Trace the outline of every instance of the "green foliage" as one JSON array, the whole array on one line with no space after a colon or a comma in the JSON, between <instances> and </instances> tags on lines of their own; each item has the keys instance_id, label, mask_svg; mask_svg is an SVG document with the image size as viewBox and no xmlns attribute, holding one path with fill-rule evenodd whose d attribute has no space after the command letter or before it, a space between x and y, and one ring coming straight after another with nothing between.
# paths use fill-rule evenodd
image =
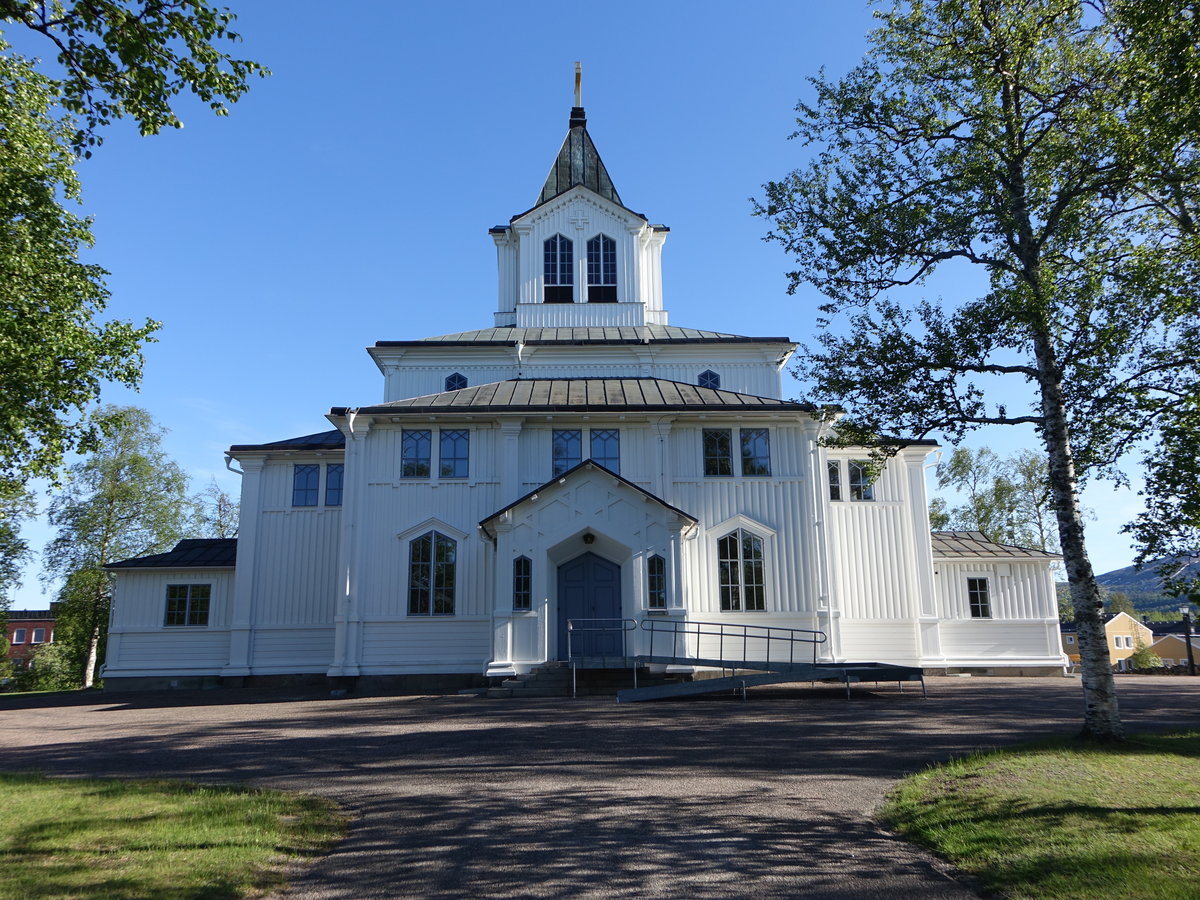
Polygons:
<instances>
[{"instance_id":1,"label":"green foliage","mask_svg":"<svg viewBox=\"0 0 1200 900\"><path fill-rule=\"evenodd\" d=\"M70 646L57 639L55 642L41 645L35 649L25 668L15 675L15 689L21 691L64 691L77 689L81 686L80 667L70 651Z\"/></svg>"},{"instance_id":2,"label":"green foliage","mask_svg":"<svg viewBox=\"0 0 1200 900\"><path fill-rule=\"evenodd\" d=\"M92 447L98 435L85 419L105 380L136 386L142 363L140 348L157 326L151 321L140 327L125 322L100 320L108 298L101 268L79 261L79 250L92 244L89 221L71 212L67 204L78 205L79 189L70 148L70 128L56 119L54 86L0 43L0 232L4 237L0 242L0 496L14 497L28 477L53 475L67 451Z\"/></svg>"},{"instance_id":3,"label":"green foliage","mask_svg":"<svg viewBox=\"0 0 1200 900\"><path fill-rule=\"evenodd\" d=\"M951 510L942 498L935 498L931 507L947 530L981 530L991 541L1057 553L1058 541L1055 533L1045 457L1027 449L1003 460L987 447L973 451L965 447L955 449L949 458L938 464L936 472L940 489L951 489L961 494L965 502Z\"/></svg>"},{"instance_id":4,"label":"green foliage","mask_svg":"<svg viewBox=\"0 0 1200 900\"><path fill-rule=\"evenodd\" d=\"M195 538L235 538L238 534L240 514L240 505L238 500L219 486L214 478L206 488L190 497L194 510L192 523L189 531Z\"/></svg>"},{"instance_id":5,"label":"green foliage","mask_svg":"<svg viewBox=\"0 0 1200 900\"><path fill-rule=\"evenodd\" d=\"M20 577L23 564L30 558L30 548L21 535L21 525L35 514L36 506L32 494L21 485L0 480L0 627L4 622L4 612L8 609L10 591L20 585Z\"/></svg>"},{"instance_id":6,"label":"green foliage","mask_svg":"<svg viewBox=\"0 0 1200 900\"><path fill-rule=\"evenodd\" d=\"M160 449L164 431L155 424L149 413L140 408L106 406L96 416L103 435L101 445L88 457L70 467L64 489L52 500L48 518L58 532L43 553L46 576L61 581L55 642L66 648L84 687L89 687L103 656L111 600L109 577L103 566L119 560L167 550L184 535L191 509L186 495L187 475Z\"/></svg>"},{"instance_id":7,"label":"green foliage","mask_svg":"<svg viewBox=\"0 0 1200 900\"><path fill-rule=\"evenodd\" d=\"M130 900L137 898L234 898L276 895L296 871L296 862L325 852L345 832L346 820L332 802L319 798L239 786L197 785L160 781L55 778L26 774L0 774L0 845L5 848L4 865L0 867L0 896L9 898L88 897Z\"/></svg>"},{"instance_id":8,"label":"green foliage","mask_svg":"<svg viewBox=\"0 0 1200 900\"><path fill-rule=\"evenodd\" d=\"M1123 479L1119 459L1167 417L1173 400L1196 384L1200 328L1196 237L1190 225L1200 196L1200 173L1187 163L1193 135L1173 122L1156 129L1150 87L1161 80L1149 53L1132 52L1103 6L1085 13L1081 0L901 0L879 17L868 58L841 80L812 79L815 100L799 104L795 137L815 149L810 164L767 186L755 212L771 220L769 239L779 242L794 260L789 288L811 283L828 297L819 345L800 354L797 375L810 386L806 400L848 408L839 433L853 443L885 434L919 438L938 433L957 445L969 431L988 425L1031 426L1043 444L1049 490L1080 635L1087 731L1112 736L1121 732L1100 617L1099 593L1084 542L1078 484L1089 474ZM918 285L947 263L975 266L988 280L980 295L901 306L892 293ZM1005 380L1030 393L1028 407L1010 411L991 389Z\"/></svg>"},{"instance_id":9,"label":"green foliage","mask_svg":"<svg viewBox=\"0 0 1200 900\"><path fill-rule=\"evenodd\" d=\"M63 110L84 120L71 139L77 151L89 155L88 147L100 143L99 129L126 115L137 121L142 134L155 134L165 127L183 127L172 103L186 89L221 117L228 114L226 102L235 102L247 91L250 76L265 77L270 72L258 63L233 57L220 47L240 42L240 35L230 28L237 17L202 0L88 0L84 2L29 0L0 0L0 21L18 23L47 38L54 48L64 75L55 82Z\"/></svg>"},{"instance_id":10,"label":"green foliage","mask_svg":"<svg viewBox=\"0 0 1200 900\"><path fill-rule=\"evenodd\" d=\"M1133 669L1148 669L1162 667L1163 663L1162 659L1153 652L1150 647L1139 641L1137 646L1129 658L1128 663Z\"/></svg>"},{"instance_id":11,"label":"green foliage","mask_svg":"<svg viewBox=\"0 0 1200 900\"><path fill-rule=\"evenodd\" d=\"M1108 612L1115 614L1123 612L1136 618L1137 616L1137 610L1128 595L1120 591L1106 590L1102 592L1105 597Z\"/></svg>"},{"instance_id":12,"label":"green foliage","mask_svg":"<svg viewBox=\"0 0 1200 900\"><path fill-rule=\"evenodd\" d=\"M1137 565L1151 567L1161 578L1164 590L1172 596L1200 602L1200 567L1189 565L1200 561L1200 457L1200 391L1186 402L1176 405L1174 417L1162 427L1157 444L1147 456L1145 484L1141 493L1146 503L1145 511L1125 528L1138 543Z\"/></svg>"},{"instance_id":13,"label":"green foliage","mask_svg":"<svg viewBox=\"0 0 1200 900\"><path fill-rule=\"evenodd\" d=\"M928 846L961 870L980 878L988 896L1093 900L1108 898L1188 898L1200 895L1200 819L1195 815L1200 789L1194 774L1200 761L1200 734L1141 735L1128 741L1103 743L1055 742L978 755L931 768L902 782L885 807L884 817L906 837Z\"/></svg>"}]
</instances>

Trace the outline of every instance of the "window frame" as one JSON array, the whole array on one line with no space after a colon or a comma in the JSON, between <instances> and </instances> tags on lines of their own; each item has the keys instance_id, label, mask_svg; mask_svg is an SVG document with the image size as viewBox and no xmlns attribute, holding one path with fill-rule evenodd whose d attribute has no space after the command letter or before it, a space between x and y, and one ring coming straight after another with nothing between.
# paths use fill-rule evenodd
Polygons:
<instances>
[{"instance_id":1,"label":"window frame","mask_svg":"<svg viewBox=\"0 0 1200 900\"><path fill-rule=\"evenodd\" d=\"M457 540L434 528L409 540L408 587L407 617L452 618L455 614L457 582ZM418 560L416 550L428 540L428 558ZM447 560L438 560L439 551L448 550L451 557Z\"/></svg>"},{"instance_id":2,"label":"window frame","mask_svg":"<svg viewBox=\"0 0 1200 900\"><path fill-rule=\"evenodd\" d=\"M414 429L402 428L401 433L401 449L400 478L405 479L429 479L432 475L432 429ZM419 455L422 449L420 441L424 442L424 456ZM410 454L410 447L414 450Z\"/></svg>"},{"instance_id":3,"label":"window frame","mask_svg":"<svg viewBox=\"0 0 1200 900\"><path fill-rule=\"evenodd\" d=\"M760 535L742 526L716 538L718 573L717 581L720 612L766 612L766 585L767 579L766 540ZM757 569L757 581L751 581L746 574ZM728 555L727 545L731 540L736 556ZM746 557L747 544L757 557ZM753 588L756 596L752 607L749 588Z\"/></svg>"},{"instance_id":4,"label":"window frame","mask_svg":"<svg viewBox=\"0 0 1200 900\"><path fill-rule=\"evenodd\" d=\"M651 610L665 610L667 606L667 593L666 560L661 554L656 553L647 558L646 569L646 609Z\"/></svg>"},{"instance_id":5,"label":"window frame","mask_svg":"<svg viewBox=\"0 0 1200 900\"><path fill-rule=\"evenodd\" d=\"M440 428L438 441L439 453L438 478L456 480L468 479L470 472L470 428L456 428L450 429ZM447 441L451 442L450 454L447 454Z\"/></svg>"},{"instance_id":6,"label":"window frame","mask_svg":"<svg viewBox=\"0 0 1200 900\"><path fill-rule=\"evenodd\" d=\"M588 440L589 454L587 458L617 474L620 474L621 459L620 450L620 428L588 428L589 434ZM598 457L596 452L598 440L605 442L612 442L616 450L615 465L612 457L608 455ZM612 449L612 446L602 446L602 450L607 451Z\"/></svg>"},{"instance_id":7,"label":"window frame","mask_svg":"<svg viewBox=\"0 0 1200 900\"><path fill-rule=\"evenodd\" d=\"M573 428L552 428L550 437L551 447L551 477L556 478L585 461L591 460L620 475L621 459L621 427L596 427L588 426ZM595 450L597 440L606 440L614 442L616 452L615 465L611 456L596 457ZM577 451L575 455L559 454L559 450L563 445L560 441L560 435L574 435L570 440L577 442ZM583 448L586 444L588 451L585 456Z\"/></svg>"},{"instance_id":8,"label":"window frame","mask_svg":"<svg viewBox=\"0 0 1200 900\"><path fill-rule=\"evenodd\" d=\"M848 474L847 482L849 499L853 502L875 502L874 487L874 480L869 476L870 466L869 460L849 460L847 464Z\"/></svg>"},{"instance_id":9,"label":"window frame","mask_svg":"<svg viewBox=\"0 0 1200 900\"><path fill-rule=\"evenodd\" d=\"M459 372L455 372L445 377L444 383L444 390L448 392L467 388L469 384L468 378Z\"/></svg>"},{"instance_id":10,"label":"window frame","mask_svg":"<svg viewBox=\"0 0 1200 900\"><path fill-rule=\"evenodd\" d=\"M828 488L828 497L831 502L843 502L841 471L841 462L838 460L828 460L826 466L826 473Z\"/></svg>"},{"instance_id":11,"label":"window frame","mask_svg":"<svg viewBox=\"0 0 1200 900\"><path fill-rule=\"evenodd\" d=\"M606 234L598 233L585 242L587 303L618 303L617 290L617 264L616 241Z\"/></svg>"},{"instance_id":12,"label":"window frame","mask_svg":"<svg viewBox=\"0 0 1200 900\"><path fill-rule=\"evenodd\" d=\"M743 477L771 477L770 430L767 426L759 428L739 428L739 445L741 461L741 473ZM757 437L761 438L766 451L764 457L755 455L753 442ZM747 471L747 467L758 465L762 467L763 471Z\"/></svg>"},{"instance_id":13,"label":"window frame","mask_svg":"<svg viewBox=\"0 0 1200 900\"><path fill-rule=\"evenodd\" d=\"M699 373L697 380L697 386L703 388L717 390L721 388L721 375L710 369L707 369Z\"/></svg>"},{"instance_id":14,"label":"window frame","mask_svg":"<svg viewBox=\"0 0 1200 900\"><path fill-rule=\"evenodd\" d=\"M188 582L186 583L174 583L166 585L166 601L164 609L163 628L189 628L208 627L212 608L212 583ZM172 601L183 601L183 608L172 610ZM185 596L172 597L172 591L177 589L183 591ZM203 589L204 597L196 597L192 595ZM195 608L199 600L203 601L203 609ZM173 613L182 620L172 622ZM201 617L204 621L192 621Z\"/></svg>"},{"instance_id":15,"label":"window frame","mask_svg":"<svg viewBox=\"0 0 1200 900\"><path fill-rule=\"evenodd\" d=\"M293 463L292 498L291 506L295 508L307 508L319 506L320 495L321 467L319 463ZM306 476L305 485L301 485L301 475ZM307 476L312 476L311 481L307 480Z\"/></svg>"},{"instance_id":16,"label":"window frame","mask_svg":"<svg viewBox=\"0 0 1200 900\"><path fill-rule=\"evenodd\" d=\"M339 507L343 505L344 493L344 477L345 463L326 463L324 467L325 486L323 495L325 507ZM333 484L334 480L333 476L336 472L336 488Z\"/></svg>"},{"instance_id":17,"label":"window frame","mask_svg":"<svg viewBox=\"0 0 1200 900\"><path fill-rule=\"evenodd\" d=\"M967 581L967 602L970 619L994 619L991 600L989 578L985 576L968 576Z\"/></svg>"},{"instance_id":18,"label":"window frame","mask_svg":"<svg viewBox=\"0 0 1200 900\"><path fill-rule=\"evenodd\" d=\"M524 554L513 559L513 575L512 606L513 612L527 612L532 610L532 560Z\"/></svg>"},{"instance_id":19,"label":"window frame","mask_svg":"<svg viewBox=\"0 0 1200 900\"><path fill-rule=\"evenodd\" d=\"M556 233L543 241L543 302L555 304L574 303L574 283L575 279L574 264L573 241L560 233Z\"/></svg>"},{"instance_id":20,"label":"window frame","mask_svg":"<svg viewBox=\"0 0 1200 900\"><path fill-rule=\"evenodd\" d=\"M28 632L28 628L15 628L13 631L13 636L11 642L14 646L19 644L23 645L27 642Z\"/></svg>"},{"instance_id":21,"label":"window frame","mask_svg":"<svg viewBox=\"0 0 1200 900\"><path fill-rule=\"evenodd\" d=\"M733 477L733 448L732 429L728 428L704 428L701 433L702 443L702 456L704 476L720 478ZM723 437L725 445L722 452L720 447L714 447L715 452L710 453L714 440Z\"/></svg>"},{"instance_id":22,"label":"window frame","mask_svg":"<svg viewBox=\"0 0 1200 900\"><path fill-rule=\"evenodd\" d=\"M47 642L46 637L46 629L43 627L36 627L32 629L29 643L32 645L39 645Z\"/></svg>"}]
</instances>

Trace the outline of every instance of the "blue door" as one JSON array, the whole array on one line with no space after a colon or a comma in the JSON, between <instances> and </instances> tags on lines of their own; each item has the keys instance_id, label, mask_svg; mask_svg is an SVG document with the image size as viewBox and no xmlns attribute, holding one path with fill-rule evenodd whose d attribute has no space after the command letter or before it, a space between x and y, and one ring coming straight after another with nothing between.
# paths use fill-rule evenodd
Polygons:
<instances>
[{"instance_id":1,"label":"blue door","mask_svg":"<svg viewBox=\"0 0 1200 900\"><path fill-rule=\"evenodd\" d=\"M620 567L592 553L588 552L558 567L558 654L560 659L568 658L567 620L620 620L622 613L620 590ZM583 623L588 628L573 631L570 644L571 652L576 656L618 656L622 654L622 635L620 622L601 623L592 621Z\"/></svg>"}]
</instances>

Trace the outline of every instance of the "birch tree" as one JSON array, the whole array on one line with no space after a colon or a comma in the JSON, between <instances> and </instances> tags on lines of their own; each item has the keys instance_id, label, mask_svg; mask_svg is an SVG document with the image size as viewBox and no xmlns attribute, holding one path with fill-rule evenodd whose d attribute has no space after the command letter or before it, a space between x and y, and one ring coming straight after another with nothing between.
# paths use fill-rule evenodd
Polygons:
<instances>
[{"instance_id":1,"label":"birch tree","mask_svg":"<svg viewBox=\"0 0 1200 900\"><path fill-rule=\"evenodd\" d=\"M69 646L83 688L92 687L103 654L111 599L109 575L103 567L112 562L167 550L182 537L191 512L185 472L160 449L165 431L156 425L149 413L140 408L107 406L95 417L103 435L99 447L89 456L69 468L63 489L51 501L48 520L58 531L43 553L46 578L61 581L56 639Z\"/></svg>"},{"instance_id":2,"label":"birch tree","mask_svg":"<svg viewBox=\"0 0 1200 900\"><path fill-rule=\"evenodd\" d=\"M1195 250L1180 213L1194 207L1198 186L1186 167L1157 165L1163 152L1186 157L1184 133L1146 135L1145 86L1155 77L1150 62L1126 50L1105 6L1070 0L912 0L876 14L882 26L871 35L872 49L862 63L841 80L812 79L816 100L799 104L795 137L814 148L811 164L767 186L756 211L773 223L769 235L795 259L789 288L811 283L827 296L818 344L801 355L797 373L809 386L809 400L842 404L850 411L838 433L852 441L871 442L888 433L920 438L936 434L955 443L978 427L998 425L1032 428L1046 458L1053 509L1080 634L1085 737L1119 739L1122 727L1101 617L1102 602L1086 547L1078 490L1084 475L1121 477L1119 460L1164 414L1164 401L1197 381L1188 334L1195 329L1196 288L1185 276ZM947 265L982 273L978 295L899 302Z\"/></svg>"}]
</instances>

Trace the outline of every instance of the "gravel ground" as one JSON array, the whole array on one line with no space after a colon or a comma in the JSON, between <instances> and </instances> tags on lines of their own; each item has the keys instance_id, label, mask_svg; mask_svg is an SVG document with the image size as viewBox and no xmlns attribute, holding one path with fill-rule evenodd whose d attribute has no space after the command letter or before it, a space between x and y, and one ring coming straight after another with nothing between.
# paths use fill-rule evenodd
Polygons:
<instances>
[{"instance_id":1,"label":"gravel ground","mask_svg":"<svg viewBox=\"0 0 1200 900\"><path fill-rule=\"evenodd\" d=\"M285 897L301 900L388 897L647 897L964 898L978 895L943 864L880 828L872 817L896 780L935 761L972 751L1079 729L1083 698L1078 679L930 678L928 700L913 686L856 687L849 702L840 687L752 689L746 701L725 697L617 706L610 698L504 701L452 696L332 698L284 692L232 691L0 698L0 769L73 776L168 777L210 782L241 782L331 796L356 817L344 843L298 875ZM1200 727L1200 678L1120 677L1122 715L1130 731Z\"/></svg>"}]
</instances>

